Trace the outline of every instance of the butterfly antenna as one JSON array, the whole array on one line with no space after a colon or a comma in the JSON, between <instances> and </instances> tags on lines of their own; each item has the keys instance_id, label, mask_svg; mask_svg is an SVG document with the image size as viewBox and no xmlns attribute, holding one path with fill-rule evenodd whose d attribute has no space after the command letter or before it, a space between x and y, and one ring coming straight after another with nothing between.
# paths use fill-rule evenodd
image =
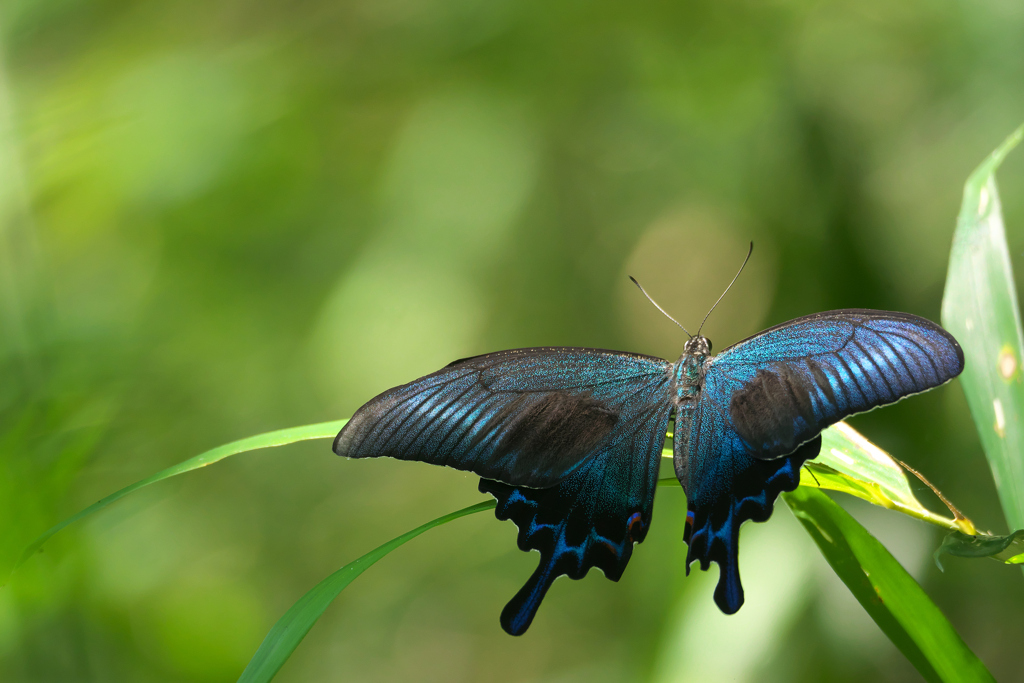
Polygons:
<instances>
[{"instance_id":1,"label":"butterfly antenna","mask_svg":"<svg viewBox=\"0 0 1024 683\"><path fill-rule=\"evenodd\" d=\"M689 333L684 326L673 318L656 302L647 293L637 280L630 275L629 278L640 290L644 295L657 309L678 326L687 334L691 340L694 336Z\"/></svg>"},{"instance_id":2,"label":"butterfly antenna","mask_svg":"<svg viewBox=\"0 0 1024 683\"><path fill-rule=\"evenodd\" d=\"M752 253L753 247L753 242L751 241L747 255L733 279L719 298L707 313L698 330L697 336L699 336L703 326L706 321L715 308L728 292L736 281L747 263Z\"/></svg>"}]
</instances>

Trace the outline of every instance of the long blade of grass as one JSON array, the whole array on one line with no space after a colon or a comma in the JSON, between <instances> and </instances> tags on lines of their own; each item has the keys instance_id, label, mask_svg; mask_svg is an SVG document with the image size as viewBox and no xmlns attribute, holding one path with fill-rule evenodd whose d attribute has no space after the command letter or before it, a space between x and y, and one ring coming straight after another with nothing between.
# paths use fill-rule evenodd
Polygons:
<instances>
[{"instance_id":1,"label":"long blade of grass","mask_svg":"<svg viewBox=\"0 0 1024 683\"><path fill-rule=\"evenodd\" d=\"M335 598L360 574L393 550L426 531L467 515L493 509L497 502L492 500L473 505L440 517L395 538L338 570L319 583L295 603L274 625L239 678L239 683L265 683L271 681L312 627Z\"/></svg>"},{"instance_id":2,"label":"long blade of grass","mask_svg":"<svg viewBox=\"0 0 1024 683\"><path fill-rule=\"evenodd\" d=\"M881 629L928 682L995 681L984 665L965 644L941 612L928 597L919 585L870 533L825 494L807 486L782 496L816 543L830 565Z\"/></svg>"},{"instance_id":3,"label":"long blade of grass","mask_svg":"<svg viewBox=\"0 0 1024 683\"><path fill-rule=\"evenodd\" d=\"M133 492L151 484L210 465L233 455L254 450L285 445L306 440L326 438L333 438L348 420L341 420L283 429L244 438L209 450L125 487L105 497L52 527L35 539L24 551L12 570L12 573L37 551L54 535L69 525L105 508L116 501Z\"/></svg>"},{"instance_id":4,"label":"long blade of grass","mask_svg":"<svg viewBox=\"0 0 1024 683\"><path fill-rule=\"evenodd\" d=\"M1021 366L1024 359L1024 341L1017 297L994 173L1005 157L1024 137L1022 125L974 171L965 184L963 200L954 236L942 307L942 323L959 341L965 352L966 365L960 380L994 478L1006 520L1011 530L1024 528L1024 371Z\"/></svg>"}]
</instances>

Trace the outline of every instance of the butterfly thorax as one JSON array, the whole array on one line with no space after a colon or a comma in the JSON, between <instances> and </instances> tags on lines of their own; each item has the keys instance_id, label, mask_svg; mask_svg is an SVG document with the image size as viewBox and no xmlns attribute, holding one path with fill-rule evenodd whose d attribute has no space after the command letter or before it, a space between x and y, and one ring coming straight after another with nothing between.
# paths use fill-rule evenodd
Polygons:
<instances>
[{"instance_id":1,"label":"butterfly thorax","mask_svg":"<svg viewBox=\"0 0 1024 683\"><path fill-rule=\"evenodd\" d=\"M704 366L710 356L711 344L707 337L697 336L687 341L684 347L684 351L674 368L674 390L677 407L693 406L696 402L704 376Z\"/></svg>"}]
</instances>

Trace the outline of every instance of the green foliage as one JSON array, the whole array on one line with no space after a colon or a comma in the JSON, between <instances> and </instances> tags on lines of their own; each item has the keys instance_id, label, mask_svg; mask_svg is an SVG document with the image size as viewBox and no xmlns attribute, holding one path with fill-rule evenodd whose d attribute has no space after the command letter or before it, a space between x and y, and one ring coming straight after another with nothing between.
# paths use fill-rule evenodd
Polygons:
<instances>
[{"instance_id":1,"label":"green foliage","mask_svg":"<svg viewBox=\"0 0 1024 683\"><path fill-rule=\"evenodd\" d=\"M946 536L939 548L934 552L934 559L941 569L940 557L946 554L959 557L972 558L988 557L1009 564L1024 564L1024 530L1018 530L1006 536L970 535L957 531L952 532Z\"/></svg>"},{"instance_id":2,"label":"green foliage","mask_svg":"<svg viewBox=\"0 0 1024 683\"><path fill-rule=\"evenodd\" d=\"M989 462L1007 523L1011 530L1024 529L1024 359L1024 335L995 174L1005 157L1024 137L1023 124L973 172L964 187L963 201L954 236L942 307L942 323L960 342L968 361L960 380Z\"/></svg>"},{"instance_id":3,"label":"green foliage","mask_svg":"<svg viewBox=\"0 0 1024 683\"><path fill-rule=\"evenodd\" d=\"M239 683L268 683L290 657L298 645L331 603L355 578L383 557L408 541L429 530L464 516L494 509L497 502L492 500L479 503L445 515L420 526L395 538L338 570L319 583L294 604L275 624L268 634L239 679Z\"/></svg>"},{"instance_id":4,"label":"green foliage","mask_svg":"<svg viewBox=\"0 0 1024 683\"><path fill-rule=\"evenodd\" d=\"M32 540L56 522L191 454L267 428L347 416L371 395L469 354L540 344L598 346L676 357L679 333L638 297L625 275L634 274L682 322L698 321L732 274L750 238L758 244L752 263L705 328L719 349L771 324L819 310L857 306L908 311L936 319L962 176L1020 119L1024 17L1004 3L858 2L628 5L607 0L565 5L469 1L123 2L13 0L0 3L0 581ZM277 617L313 584L386 539L479 498L470 477L443 468L334 458L324 439L238 458L134 493L52 537L0 591L0 680L22 683L75 680L221 683L234 680ZM683 496L662 490L650 535L621 581L557 582L528 638L511 641L496 625L496 614L536 561L515 548L512 526L478 514L403 550L404 563L381 562L327 611L278 676L278 681L617 681L642 679L671 644L666 634L678 610L710 601L699 576L682 577ZM742 569L783 573L801 567L799 594L778 595L761 629L743 622L761 607L752 593L719 644L763 653L746 682L899 681L915 675L814 551L799 556L757 544L786 521L744 527ZM1017 676L1024 583L996 562L949 561L944 575L926 560L935 527L869 511L862 518L941 605L949 620L1001 681ZM954 384L853 421L873 441L922 471L983 527L1001 527L1003 514L959 387ZM1014 154L999 177L1007 225L1024 221L1024 175ZM818 471L817 478L890 503L900 496L864 478ZM1016 259L1024 243L1011 229L1008 253Z\"/></svg>"},{"instance_id":5,"label":"green foliage","mask_svg":"<svg viewBox=\"0 0 1024 683\"><path fill-rule=\"evenodd\" d=\"M820 455L806 464L801 473L801 486L812 486L847 493L882 507L896 510L947 529L972 529L959 520L946 518L931 511L920 502L912 490L905 471L890 455L868 440L847 424L841 423L822 432L822 447Z\"/></svg>"},{"instance_id":6,"label":"green foliage","mask_svg":"<svg viewBox=\"0 0 1024 683\"><path fill-rule=\"evenodd\" d=\"M795 492L784 494L785 501L807 530L831 566L880 628L910 661L927 681L937 682L995 681L990 674L916 582L881 544L845 511L824 494L801 486Z\"/></svg>"},{"instance_id":7,"label":"green foliage","mask_svg":"<svg viewBox=\"0 0 1024 683\"><path fill-rule=\"evenodd\" d=\"M254 450L281 446L312 439L333 438L348 420L344 419L335 421L278 430L241 439L209 450L118 490L52 527L38 537L24 550L14 568L15 570L42 547L51 537L69 525L100 511L127 495L152 484L213 464L231 456Z\"/></svg>"}]
</instances>

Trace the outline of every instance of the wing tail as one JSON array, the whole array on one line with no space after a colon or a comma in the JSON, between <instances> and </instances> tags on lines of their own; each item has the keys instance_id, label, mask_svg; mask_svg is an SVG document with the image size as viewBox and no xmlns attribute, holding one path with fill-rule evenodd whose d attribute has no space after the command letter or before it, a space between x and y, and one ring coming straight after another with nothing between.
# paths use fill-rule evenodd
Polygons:
<instances>
[{"instance_id":1,"label":"wing tail","mask_svg":"<svg viewBox=\"0 0 1024 683\"><path fill-rule=\"evenodd\" d=\"M781 492L794 490L799 482L799 470L805 461L816 456L820 449L822 439L818 436L788 456L770 461L764 461L747 458L731 461L731 486L719 485L710 490L702 490L688 502L687 533L685 539L688 544L687 569L692 562L699 561L702 570L707 570L712 562L718 563L720 571L719 581L714 594L715 602L724 613L733 614L742 606L744 599L738 564L738 543L740 526L745 521L765 522L770 518L775 500Z\"/></svg>"},{"instance_id":2,"label":"wing tail","mask_svg":"<svg viewBox=\"0 0 1024 683\"><path fill-rule=\"evenodd\" d=\"M511 635L519 635L527 630L550 586L561 574L576 580L583 578L592 566L601 569L607 578L616 581L621 577L631 556L634 544L644 539L650 526L661 451L670 411L667 404L655 405L632 422L634 430L596 454L556 486L544 489L525 488L487 479L480 481L480 491L495 496L499 502L494 513L498 519L514 521L519 528L518 545L522 551L536 550L540 551L540 562L532 576L504 608L501 618L502 627Z\"/></svg>"},{"instance_id":3,"label":"wing tail","mask_svg":"<svg viewBox=\"0 0 1024 683\"><path fill-rule=\"evenodd\" d=\"M541 562L526 583L507 604L501 613L500 622L503 629L511 635L522 635L529 628L547 592L557 575L553 574L553 564Z\"/></svg>"}]
</instances>

